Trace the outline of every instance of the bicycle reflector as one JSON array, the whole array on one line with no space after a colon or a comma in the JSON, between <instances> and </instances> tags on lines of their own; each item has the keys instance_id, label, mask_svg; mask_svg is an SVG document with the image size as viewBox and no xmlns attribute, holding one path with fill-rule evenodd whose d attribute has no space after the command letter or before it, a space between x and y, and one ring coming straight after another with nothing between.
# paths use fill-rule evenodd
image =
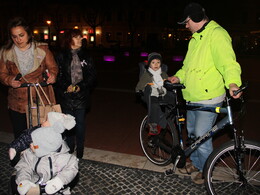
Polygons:
<instances>
[{"instance_id":1,"label":"bicycle reflector","mask_svg":"<svg viewBox=\"0 0 260 195\"><path fill-rule=\"evenodd\" d=\"M216 107L215 110L216 113L220 113L220 107Z\"/></svg>"}]
</instances>

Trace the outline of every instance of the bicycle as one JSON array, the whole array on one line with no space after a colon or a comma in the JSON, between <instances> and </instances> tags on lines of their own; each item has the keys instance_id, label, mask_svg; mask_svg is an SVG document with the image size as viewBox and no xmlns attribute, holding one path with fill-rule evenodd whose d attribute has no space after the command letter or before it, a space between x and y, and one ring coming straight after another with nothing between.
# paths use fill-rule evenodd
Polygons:
<instances>
[{"instance_id":1,"label":"bicycle","mask_svg":"<svg viewBox=\"0 0 260 195\"><path fill-rule=\"evenodd\" d=\"M184 121L183 117L180 112L177 100L176 106L172 106L166 105L166 111L165 113L168 120L168 127L160 132L160 134L153 136L148 135L147 122L147 115L143 120L140 127L140 143L145 156L154 164L162 166L173 163L173 168L166 171L165 174L169 175L175 172L176 168L181 168L185 166L186 158L202 143L212 137L222 129L229 126L233 133L234 138L215 149L208 158L204 168L205 185L208 193L211 194L225 194L229 193L234 194L244 193L249 194L260 194L260 143L255 141L244 139L243 132L239 133L234 126L233 115L230 103L231 98L226 96L226 107L208 107L186 106L185 110L198 110L218 113L224 113L226 116L215 124L207 133L193 141L184 150L183 141L181 136L182 128ZM176 92L181 87L167 83L171 90ZM235 92L237 94L245 90L247 86L243 86L239 90ZM170 138L165 136L165 132L173 137Z\"/></svg>"}]
</instances>

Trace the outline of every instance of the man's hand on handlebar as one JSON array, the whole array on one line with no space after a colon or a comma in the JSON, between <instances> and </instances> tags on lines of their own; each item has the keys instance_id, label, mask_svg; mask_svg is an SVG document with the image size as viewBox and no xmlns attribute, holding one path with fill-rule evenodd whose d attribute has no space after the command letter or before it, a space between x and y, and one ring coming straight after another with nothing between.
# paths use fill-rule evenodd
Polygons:
<instances>
[{"instance_id":1,"label":"man's hand on handlebar","mask_svg":"<svg viewBox=\"0 0 260 195\"><path fill-rule=\"evenodd\" d=\"M239 90L239 88L236 84L233 83L229 84L229 92L231 97L235 99L241 98L240 97L242 94L242 92L239 93L235 95L234 92L235 91Z\"/></svg>"},{"instance_id":2,"label":"man's hand on handlebar","mask_svg":"<svg viewBox=\"0 0 260 195\"><path fill-rule=\"evenodd\" d=\"M178 77L174 76L170 77L168 77L168 80L172 83L180 83L180 79Z\"/></svg>"}]
</instances>

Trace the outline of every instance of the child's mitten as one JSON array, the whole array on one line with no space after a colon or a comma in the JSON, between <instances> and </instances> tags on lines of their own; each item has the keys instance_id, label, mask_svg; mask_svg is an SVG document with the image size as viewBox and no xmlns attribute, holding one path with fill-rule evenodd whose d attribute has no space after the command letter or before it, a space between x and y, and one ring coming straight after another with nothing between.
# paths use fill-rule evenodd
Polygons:
<instances>
[{"instance_id":1,"label":"child's mitten","mask_svg":"<svg viewBox=\"0 0 260 195\"><path fill-rule=\"evenodd\" d=\"M50 180L46 183L47 185L45 187L45 192L48 194L53 194L57 192L63 187L63 183L59 177L55 177L55 178Z\"/></svg>"},{"instance_id":2,"label":"child's mitten","mask_svg":"<svg viewBox=\"0 0 260 195\"><path fill-rule=\"evenodd\" d=\"M33 183L28 180L24 180L22 181L21 181L18 185L17 189L20 195L24 195L31 189L29 188L36 187L36 184Z\"/></svg>"}]
</instances>

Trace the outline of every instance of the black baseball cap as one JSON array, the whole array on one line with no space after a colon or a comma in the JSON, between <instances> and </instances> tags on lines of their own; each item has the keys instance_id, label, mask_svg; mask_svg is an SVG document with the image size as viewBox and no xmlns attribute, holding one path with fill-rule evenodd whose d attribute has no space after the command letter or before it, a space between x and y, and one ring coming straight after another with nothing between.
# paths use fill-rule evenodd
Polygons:
<instances>
[{"instance_id":1,"label":"black baseball cap","mask_svg":"<svg viewBox=\"0 0 260 195\"><path fill-rule=\"evenodd\" d=\"M205 18L206 14L205 15L205 10L200 4L196 3L191 3L189 4L185 7L184 12L180 20L179 20L178 24L185 24L186 19L189 17L190 17L193 22L197 23L201 21Z\"/></svg>"}]
</instances>

